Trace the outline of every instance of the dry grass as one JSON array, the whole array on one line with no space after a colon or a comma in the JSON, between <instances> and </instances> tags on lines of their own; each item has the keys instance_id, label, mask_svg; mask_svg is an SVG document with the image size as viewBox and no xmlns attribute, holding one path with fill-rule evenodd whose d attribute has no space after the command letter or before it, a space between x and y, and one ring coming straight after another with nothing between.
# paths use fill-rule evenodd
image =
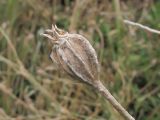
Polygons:
<instances>
[{"instance_id":1,"label":"dry grass","mask_svg":"<svg viewBox=\"0 0 160 120\"><path fill-rule=\"evenodd\" d=\"M113 94L128 111L139 120L143 119L148 120L156 120L160 119L159 110L160 112L160 97L159 93L160 89L160 84L159 80L160 76L160 60L159 36L146 31L140 30L135 27L127 26L123 24L123 19L128 19L147 25L152 28L160 30L159 22L160 16L159 12L160 2L155 0L143 0L143 2L138 0L131 1L127 0L112 0L114 1L104 0L100 1L92 0L73 1L67 0L48 0L44 1L40 0L28 0L24 1L20 0L1 0L0 3L0 120L104 120L108 119L111 120L122 119L116 111L107 103L91 88L85 85L78 83L74 79L69 77L55 66L48 58L49 53L52 46L39 35L41 33L53 23L65 29L82 34L88 38L93 45L97 52L101 63L101 79L105 85L109 87L110 90Z\"/></svg>"}]
</instances>

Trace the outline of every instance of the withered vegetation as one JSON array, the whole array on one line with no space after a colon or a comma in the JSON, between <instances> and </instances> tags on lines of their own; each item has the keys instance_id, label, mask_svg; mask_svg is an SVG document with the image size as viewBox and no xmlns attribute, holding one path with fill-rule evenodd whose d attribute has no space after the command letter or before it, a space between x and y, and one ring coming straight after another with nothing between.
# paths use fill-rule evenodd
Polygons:
<instances>
[{"instance_id":1,"label":"withered vegetation","mask_svg":"<svg viewBox=\"0 0 160 120\"><path fill-rule=\"evenodd\" d=\"M129 113L136 117L136 120L146 119L144 120L160 119L159 110L160 112L160 103L159 98L160 84L159 80L160 76L159 69L160 71L160 53L160 46L159 35L130 26L124 24L122 19L128 19L148 26L155 29L160 30L159 24L160 16L160 2L157 0L145 0L141 1L137 0L133 1L129 0L64 0L2 0L0 2L0 120L85 120L103 120L108 119L110 120L123 119L112 107L111 105L107 104L101 96L100 96L91 88L86 87L86 85L82 84L67 76L49 59L49 55L48 53L52 47L51 43L50 43L39 35L47 28L50 28L50 24L56 24L58 27L63 28L72 33L79 33L86 37L96 50L101 66L100 78L105 85L110 89L114 97L118 99L121 104L126 108Z\"/></svg>"}]
</instances>

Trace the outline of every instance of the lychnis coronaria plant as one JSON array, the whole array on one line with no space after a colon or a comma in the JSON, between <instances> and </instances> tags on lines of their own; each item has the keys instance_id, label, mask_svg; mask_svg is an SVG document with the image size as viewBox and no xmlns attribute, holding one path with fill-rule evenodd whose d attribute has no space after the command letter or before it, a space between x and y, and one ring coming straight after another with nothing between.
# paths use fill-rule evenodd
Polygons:
<instances>
[{"instance_id":1,"label":"lychnis coronaria plant","mask_svg":"<svg viewBox=\"0 0 160 120\"><path fill-rule=\"evenodd\" d=\"M48 29L45 34L41 34L44 36L48 38L50 38L49 39L53 45L51 52L50 57L52 60L54 62L70 75L80 80L84 83L86 83L90 85L101 93L113 106L125 119L130 120L134 120L134 118L122 107L110 93L104 86L99 79L98 74L99 76L99 65L97 57L97 55L94 49L87 39L81 35L77 34L71 34L65 31L58 28L57 28L56 24L54 27L52 24L52 29Z\"/></svg>"}]
</instances>

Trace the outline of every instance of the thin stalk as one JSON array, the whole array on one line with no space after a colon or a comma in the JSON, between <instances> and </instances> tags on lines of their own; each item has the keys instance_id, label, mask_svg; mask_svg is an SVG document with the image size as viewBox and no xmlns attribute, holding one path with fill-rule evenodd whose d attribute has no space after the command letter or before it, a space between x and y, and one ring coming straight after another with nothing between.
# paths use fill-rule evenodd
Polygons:
<instances>
[{"instance_id":1,"label":"thin stalk","mask_svg":"<svg viewBox=\"0 0 160 120\"><path fill-rule=\"evenodd\" d=\"M101 93L101 95L107 99L118 112L127 120L135 120L122 106L112 95L104 85L99 81L93 86Z\"/></svg>"},{"instance_id":2,"label":"thin stalk","mask_svg":"<svg viewBox=\"0 0 160 120\"><path fill-rule=\"evenodd\" d=\"M148 31L152 33L160 34L160 31L155 29L153 29L147 26L143 25L139 23L133 22L129 20L124 20L124 23L135 26Z\"/></svg>"}]
</instances>

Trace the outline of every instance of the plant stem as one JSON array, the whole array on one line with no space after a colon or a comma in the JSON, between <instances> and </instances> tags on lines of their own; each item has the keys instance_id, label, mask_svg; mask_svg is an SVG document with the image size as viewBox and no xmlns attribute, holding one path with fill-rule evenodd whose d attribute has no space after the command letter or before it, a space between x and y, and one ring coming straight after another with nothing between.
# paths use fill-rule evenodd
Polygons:
<instances>
[{"instance_id":1,"label":"plant stem","mask_svg":"<svg viewBox=\"0 0 160 120\"><path fill-rule=\"evenodd\" d=\"M118 112L127 120L135 120L122 106L112 95L108 90L102 83L101 81L98 81L94 86L101 94L102 95L107 99Z\"/></svg>"},{"instance_id":2,"label":"plant stem","mask_svg":"<svg viewBox=\"0 0 160 120\"><path fill-rule=\"evenodd\" d=\"M153 29L147 26L143 25L139 23L133 22L128 20L124 20L124 23L131 25L136 26L143 29L153 33L160 34L160 31L155 29Z\"/></svg>"}]
</instances>

